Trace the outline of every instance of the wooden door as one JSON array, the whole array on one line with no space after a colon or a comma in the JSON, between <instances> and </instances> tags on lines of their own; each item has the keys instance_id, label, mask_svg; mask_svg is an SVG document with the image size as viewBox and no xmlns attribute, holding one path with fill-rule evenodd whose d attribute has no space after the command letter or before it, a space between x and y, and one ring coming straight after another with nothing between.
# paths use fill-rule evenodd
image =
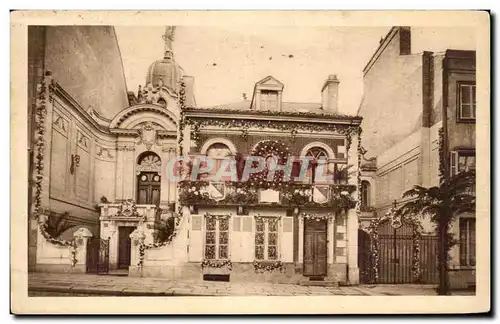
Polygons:
<instances>
[{"instance_id":1,"label":"wooden door","mask_svg":"<svg viewBox=\"0 0 500 324\"><path fill-rule=\"evenodd\" d=\"M127 269L130 265L131 242L130 235L134 230L134 227L119 227L119 239L118 244L119 242L118 253L118 269Z\"/></svg>"},{"instance_id":2,"label":"wooden door","mask_svg":"<svg viewBox=\"0 0 500 324\"><path fill-rule=\"evenodd\" d=\"M306 220L304 226L305 226L304 237L304 258L303 273L305 276L318 277L327 276L327 244L326 240L327 230L327 226L326 221Z\"/></svg>"},{"instance_id":3,"label":"wooden door","mask_svg":"<svg viewBox=\"0 0 500 324\"><path fill-rule=\"evenodd\" d=\"M161 178L157 172L141 172L138 177L137 204L150 204L159 205L160 201L160 194Z\"/></svg>"}]
</instances>

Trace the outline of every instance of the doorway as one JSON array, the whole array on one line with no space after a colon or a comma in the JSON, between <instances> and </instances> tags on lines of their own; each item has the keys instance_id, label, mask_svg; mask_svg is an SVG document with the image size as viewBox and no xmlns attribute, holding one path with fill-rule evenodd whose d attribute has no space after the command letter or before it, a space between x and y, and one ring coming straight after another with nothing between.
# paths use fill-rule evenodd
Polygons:
<instances>
[{"instance_id":1,"label":"doorway","mask_svg":"<svg viewBox=\"0 0 500 324\"><path fill-rule=\"evenodd\" d=\"M327 274L327 223L324 219L319 221L315 220L307 219L304 224L304 256L303 275L311 277L325 277Z\"/></svg>"},{"instance_id":2,"label":"doorway","mask_svg":"<svg viewBox=\"0 0 500 324\"><path fill-rule=\"evenodd\" d=\"M118 229L119 238L118 236L118 269L128 269L130 265L131 259L130 255L131 253L131 242L130 235L135 229L135 227L125 226L120 226Z\"/></svg>"}]
</instances>

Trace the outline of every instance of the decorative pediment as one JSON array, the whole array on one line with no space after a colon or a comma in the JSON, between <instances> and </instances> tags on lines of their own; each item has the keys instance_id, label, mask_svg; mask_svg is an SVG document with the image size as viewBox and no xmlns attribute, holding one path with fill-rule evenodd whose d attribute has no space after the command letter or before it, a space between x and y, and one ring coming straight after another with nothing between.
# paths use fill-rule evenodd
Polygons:
<instances>
[{"instance_id":1,"label":"decorative pediment","mask_svg":"<svg viewBox=\"0 0 500 324\"><path fill-rule=\"evenodd\" d=\"M271 76L267 76L267 77L261 80L256 83L256 87L261 89L265 89L269 88L275 90L282 90L284 86L284 84L279 81L275 78Z\"/></svg>"},{"instance_id":2,"label":"decorative pediment","mask_svg":"<svg viewBox=\"0 0 500 324\"><path fill-rule=\"evenodd\" d=\"M132 106L125 109L118 113L113 119L110 124L110 129L117 129L126 130L139 128L142 124L149 121L158 126L154 128L170 131L175 131L177 127L178 116L168 109L152 104L141 104Z\"/></svg>"}]
</instances>

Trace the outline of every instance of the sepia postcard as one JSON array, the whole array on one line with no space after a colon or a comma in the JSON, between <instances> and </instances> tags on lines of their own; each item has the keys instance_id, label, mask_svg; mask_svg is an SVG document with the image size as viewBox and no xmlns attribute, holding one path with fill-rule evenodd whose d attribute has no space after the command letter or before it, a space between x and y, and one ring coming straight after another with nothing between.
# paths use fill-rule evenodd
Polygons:
<instances>
[{"instance_id":1,"label":"sepia postcard","mask_svg":"<svg viewBox=\"0 0 500 324\"><path fill-rule=\"evenodd\" d=\"M490 13L481 11L15 11L11 13L11 148L11 312L15 314L353 314L482 313L490 311Z\"/></svg>"}]
</instances>

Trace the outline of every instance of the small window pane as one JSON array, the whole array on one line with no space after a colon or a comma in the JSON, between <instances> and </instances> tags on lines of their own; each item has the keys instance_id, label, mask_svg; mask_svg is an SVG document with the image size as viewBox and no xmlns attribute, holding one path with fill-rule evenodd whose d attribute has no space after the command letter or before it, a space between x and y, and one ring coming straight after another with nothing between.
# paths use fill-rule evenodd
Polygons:
<instances>
[{"instance_id":1,"label":"small window pane","mask_svg":"<svg viewBox=\"0 0 500 324\"><path fill-rule=\"evenodd\" d=\"M268 240L268 244L271 245L277 245L277 233L269 233Z\"/></svg>"},{"instance_id":2,"label":"small window pane","mask_svg":"<svg viewBox=\"0 0 500 324\"><path fill-rule=\"evenodd\" d=\"M277 255L277 247L275 246L269 246L268 249L268 259L271 260L276 260L278 258Z\"/></svg>"},{"instance_id":3,"label":"small window pane","mask_svg":"<svg viewBox=\"0 0 500 324\"><path fill-rule=\"evenodd\" d=\"M263 232L264 230L264 224L262 220L257 220L256 223L256 231L259 232Z\"/></svg>"},{"instance_id":4,"label":"small window pane","mask_svg":"<svg viewBox=\"0 0 500 324\"><path fill-rule=\"evenodd\" d=\"M227 218L223 218L225 219L220 219L219 222L219 230L222 231L227 231L228 229L229 222Z\"/></svg>"},{"instance_id":5,"label":"small window pane","mask_svg":"<svg viewBox=\"0 0 500 324\"><path fill-rule=\"evenodd\" d=\"M214 231L216 226L216 220L213 218L208 218L207 221L206 225L207 231Z\"/></svg>"},{"instance_id":6,"label":"small window pane","mask_svg":"<svg viewBox=\"0 0 500 324\"><path fill-rule=\"evenodd\" d=\"M461 103L466 104L472 103L471 102L471 86L467 85L463 85L460 87L461 93Z\"/></svg>"},{"instance_id":7,"label":"small window pane","mask_svg":"<svg viewBox=\"0 0 500 324\"><path fill-rule=\"evenodd\" d=\"M273 221L270 221L268 227L269 225L268 229L269 227L269 232L276 232L277 230L277 222Z\"/></svg>"},{"instance_id":8,"label":"small window pane","mask_svg":"<svg viewBox=\"0 0 500 324\"><path fill-rule=\"evenodd\" d=\"M260 232L262 233L256 233L255 239L255 243L256 245L260 245L264 244L264 233Z\"/></svg>"},{"instance_id":9,"label":"small window pane","mask_svg":"<svg viewBox=\"0 0 500 324\"><path fill-rule=\"evenodd\" d=\"M207 232L206 235L206 244L213 244L217 243L215 241L215 232Z\"/></svg>"},{"instance_id":10,"label":"small window pane","mask_svg":"<svg viewBox=\"0 0 500 324\"><path fill-rule=\"evenodd\" d=\"M205 254L205 258L208 259L215 259L215 246L213 245L207 245L206 247Z\"/></svg>"},{"instance_id":11,"label":"small window pane","mask_svg":"<svg viewBox=\"0 0 500 324\"><path fill-rule=\"evenodd\" d=\"M222 244L228 244L228 233L227 231L225 232L220 232L219 237L219 243Z\"/></svg>"},{"instance_id":12,"label":"small window pane","mask_svg":"<svg viewBox=\"0 0 500 324\"><path fill-rule=\"evenodd\" d=\"M264 258L264 247L262 246L256 246L255 251L255 256L257 260L263 260Z\"/></svg>"},{"instance_id":13,"label":"small window pane","mask_svg":"<svg viewBox=\"0 0 500 324\"><path fill-rule=\"evenodd\" d=\"M220 245L219 250L219 259L227 259L228 257L228 252L227 245Z\"/></svg>"}]
</instances>

